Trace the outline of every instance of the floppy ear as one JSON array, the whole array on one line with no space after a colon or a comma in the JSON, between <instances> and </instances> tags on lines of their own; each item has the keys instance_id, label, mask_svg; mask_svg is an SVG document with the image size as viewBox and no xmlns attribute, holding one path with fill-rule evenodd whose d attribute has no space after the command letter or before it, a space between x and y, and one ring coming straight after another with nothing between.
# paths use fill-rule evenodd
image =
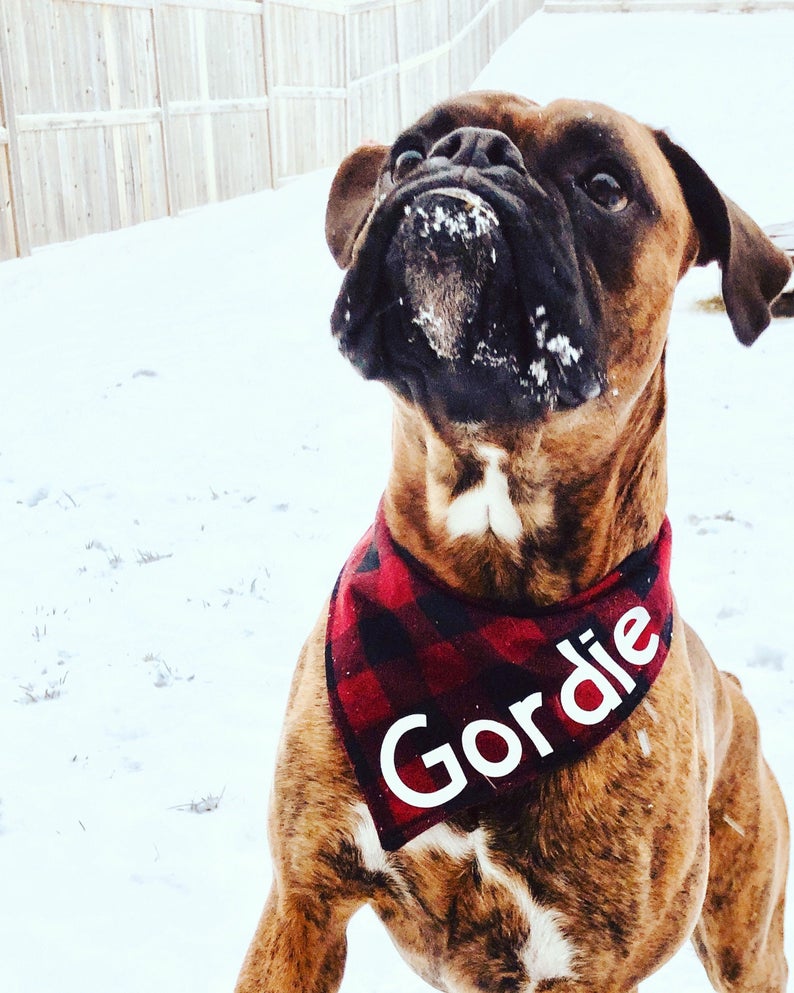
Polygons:
<instances>
[{"instance_id":1,"label":"floppy ear","mask_svg":"<svg viewBox=\"0 0 794 993\"><path fill-rule=\"evenodd\" d=\"M326 213L325 231L327 243L336 262L343 269L350 265L355 243L372 209L381 172L390 148L380 145L366 145L360 147L347 156L340 165L332 183Z\"/></svg>"},{"instance_id":2,"label":"floppy ear","mask_svg":"<svg viewBox=\"0 0 794 993\"><path fill-rule=\"evenodd\" d=\"M770 304L783 289L791 273L792 265L786 254L777 248L749 216L728 198L723 195L696 162L663 132L655 131L656 139L677 177L700 240L700 248L695 264L701 266L716 260L722 271L722 295L735 335L742 344L750 346L768 325L771 319Z\"/></svg>"}]
</instances>

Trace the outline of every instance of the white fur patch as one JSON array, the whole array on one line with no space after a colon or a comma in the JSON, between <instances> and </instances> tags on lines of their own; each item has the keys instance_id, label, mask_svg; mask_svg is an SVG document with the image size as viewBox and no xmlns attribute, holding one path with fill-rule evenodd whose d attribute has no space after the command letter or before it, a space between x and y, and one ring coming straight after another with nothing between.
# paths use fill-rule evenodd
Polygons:
<instances>
[{"instance_id":1,"label":"white fur patch","mask_svg":"<svg viewBox=\"0 0 794 993\"><path fill-rule=\"evenodd\" d=\"M541 907L533 898L524 880L519 876L497 865L490 857L485 832L481 829L475 832L475 848L482 877L505 889L524 917L529 926L529 936L519 951L519 956L530 980L529 989L537 982L548 979L573 978L575 954L573 947L563 934L561 929L562 917L556 911Z\"/></svg>"},{"instance_id":2,"label":"white fur patch","mask_svg":"<svg viewBox=\"0 0 794 993\"><path fill-rule=\"evenodd\" d=\"M575 974L573 967L575 952L569 941L563 935L560 927L561 917L557 912L534 905L534 909L530 919L530 935L520 952L520 957L532 985L543 980L573 978Z\"/></svg>"},{"instance_id":3,"label":"white fur patch","mask_svg":"<svg viewBox=\"0 0 794 993\"><path fill-rule=\"evenodd\" d=\"M405 849L416 855L427 849L440 850L454 860L475 859L483 881L504 890L504 899L516 906L528 925L529 936L517 952L527 975L526 993L530 993L538 982L549 979L574 978L575 950L562 932L562 917L556 911L542 907L534 899L525 881L518 875L498 865L492 858L489 850L487 832L481 828L467 834L441 823L412 840Z\"/></svg>"},{"instance_id":4,"label":"white fur patch","mask_svg":"<svg viewBox=\"0 0 794 993\"><path fill-rule=\"evenodd\" d=\"M405 845L405 851L413 855L420 855L430 849L441 851L454 860L473 859L475 850L472 836L463 832L450 827L444 823L439 823L426 830Z\"/></svg>"},{"instance_id":5,"label":"white fur patch","mask_svg":"<svg viewBox=\"0 0 794 993\"><path fill-rule=\"evenodd\" d=\"M367 871L384 874L396 881L400 877L389 858L388 854L380 844L374 822L366 805L358 802L352 809L353 817L352 833L354 843L359 852L362 864Z\"/></svg>"},{"instance_id":6,"label":"white fur patch","mask_svg":"<svg viewBox=\"0 0 794 993\"><path fill-rule=\"evenodd\" d=\"M451 537L480 536L490 530L503 541L513 544L519 540L523 531L522 522L510 498L507 477L500 468L501 450L491 445L480 445L477 451L485 462L484 475L481 482L453 500L447 510L447 530Z\"/></svg>"}]
</instances>

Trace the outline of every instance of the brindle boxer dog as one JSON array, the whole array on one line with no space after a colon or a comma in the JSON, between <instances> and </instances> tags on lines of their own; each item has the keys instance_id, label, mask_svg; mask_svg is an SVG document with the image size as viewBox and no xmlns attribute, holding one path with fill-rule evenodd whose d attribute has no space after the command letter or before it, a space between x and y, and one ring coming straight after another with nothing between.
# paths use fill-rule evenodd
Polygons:
<instances>
[{"instance_id":1,"label":"brindle boxer dog","mask_svg":"<svg viewBox=\"0 0 794 993\"><path fill-rule=\"evenodd\" d=\"M333 256L347 272L332 324L342 351L364 376L385 381L395 399L394 458L383 506L390 535L414 563L468 603L501 603L507 612L547 608L594 586L630 555L652 543L665 517L665 346L674 287L691 266L719 262L728 317L740 342L750 345L768 324L770 303L789 278L790 262L670 138L602 105L564 100L543 107L516 96L487 91L453 99L431 110L389 147L361 147L343 162L332 185L326 233ZM300 656L277 760L270 821L274 874L272 890L239 978L239 993L325 993L339 988L344 968L347 923L359 906L371 904L409 964L434 987L454 993L632 991L690 938L717 991L770 993L784 988L783 906L788 843L784 801L760 751L757 722L736 680L717 671L702 644L673 607L669 653L645 700L593 751L489 802L458 813L393 851L382 847L332 718L326 681L326 607Z\"/></svg>"}]
</instances>

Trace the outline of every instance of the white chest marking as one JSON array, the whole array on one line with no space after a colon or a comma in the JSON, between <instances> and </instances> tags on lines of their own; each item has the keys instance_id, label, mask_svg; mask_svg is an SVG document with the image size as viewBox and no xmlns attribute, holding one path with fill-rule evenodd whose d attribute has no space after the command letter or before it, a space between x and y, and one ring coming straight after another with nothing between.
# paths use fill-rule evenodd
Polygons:
<instances>
[{"instance_id":1,"label":"white chest marking","mask_svg":"<svg viewBox=\"0 0 794 993\"><path fill-rule=\"evenodd\" d=\"M562 933L560 926L561 918L557 912L540 907L536 903L530 918L530 934L519 954L527 974L530 978L529 990L539 981L575 977L573 966L575 954L572 946Z\"/></svg>"},{"instance_id":2,"label":"white chest marking","mask_svg":"<svg viewBox=\"0 0 794 993\"><path fill-rule=\"evenodd\" d=\"M452 538L484 535L489 528L499 539L514 544L520 539L523 529L521 520L510 498L507 477L500 468L501 450L491 445L480 445L477 451L485 462L484 475L482 481L453 500L447 510L447 530Z\"/></svg>"},{"instance_id":3,"label":"white chest marking","mask_svg":"<svg viewBox=\"0 0 794 993\"><path fill-rule=\"evenodd\" d=\"M529 935L518 953L530 982L527 988L531 989L535 983L549 979L573 978L574 950L563 934L561 928L561 916L553 910L542 907L533 898L524 880L518 875L500 867L490 858L484 833L480 830L476 834L480 836L476 843L477 857L483 879L489 879L506 890L520 910L529 925Z\"/></svg>"},{"instance_id":4,"label":"white chest marking","mask_svg":"<svg viewBox=\"0 0 794 993\"><path fill-rule=\"evenodd\" d=\"M517 952L527 976L524 993L531 993L537 983L544 980L574 978L575 950L562 932L562 916L554 910L542 907L534 899L526 883L519 875L501 867L491 858L486 832L481 828L466 835L443 824L439 824L420 835L406 846L406 850L419 854L423 850L433 848L445 852L450 858L458 860L475 859L483 881L504 890L505 898L516 906L528 924L529 935Z\"/></svg>"}]
</instances>

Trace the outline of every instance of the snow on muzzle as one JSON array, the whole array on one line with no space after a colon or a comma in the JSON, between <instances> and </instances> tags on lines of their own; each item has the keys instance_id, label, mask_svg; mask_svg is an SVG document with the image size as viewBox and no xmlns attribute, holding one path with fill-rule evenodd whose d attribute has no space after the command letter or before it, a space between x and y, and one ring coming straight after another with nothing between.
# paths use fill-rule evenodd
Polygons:
<instances>
[{"instance_id":1,"label":"snow on muzzle","mask_svg":"<svg viewBox=\"0 0 794 993\"><path fill-rule=\"evenodd\" d=\"M473 191L452 187L443 187L421 193L402 208L403 215L398 224L385 258L386 273L403 311L401 322L411 343L421 336L439 359L453 361L463 358L471 349L473 328L477 322L483 292L492 279L504 248L499 219L493 207Z\"/></svg>"}]
</instances>

